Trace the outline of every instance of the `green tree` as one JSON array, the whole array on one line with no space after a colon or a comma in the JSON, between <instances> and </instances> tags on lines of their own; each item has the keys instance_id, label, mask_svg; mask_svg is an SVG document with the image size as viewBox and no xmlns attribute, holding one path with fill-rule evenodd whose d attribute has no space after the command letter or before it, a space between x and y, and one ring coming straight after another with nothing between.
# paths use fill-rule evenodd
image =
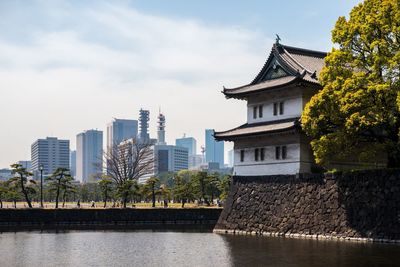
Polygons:
<instances>
[{"instance_id":1,"label":"green tree","mask_svg":"<svg viewBox=\"0 0 400 267\"><path fill-rule=\"evenodd\" d=\"M147 180L145 184L144 189L145 194L149 196L150 194L152 201L152 207L155 207L156 199L156 195L160 194L160 190L159 189L160 185L159 180L157 177L152 177Z\"/></svg>"},{"instance_id":2,"label":"green tree","mask_svg":"<svg viewBox=\"0 0 400 267\"><path fill-rule=\"evenodd\" d=\"M2 181L0 181L0 208L3 208L3 199L5 199L7 194L7 187L6 182Z\"/></svg>"},{"instance_id":3,"label":"green tree","mask_svg":"<svg viewBox=\"0 0 400 267\"><path fill-rule=\"evenodd\" d=\"M14 180L16 179L10 179L5 183L6 193L6 199L11 200L13 203L14 208L17 208L16 203L21 199L18 183Z\"/></svg>"},{"instance_id":4,"label":"green tree","mask_svg":"<svg viewBox=\"0 0 400 267\"><path fill-rule=\"evenodd\" d=\"M388 155L388 167L399 166L400 160L399 132L400 120L399 106L400 100L399 94L400 88L399 80L400 74L400 2L396 0L366 0L352 9L348 20L344 17L339 17L332 32L332 40L337 46L325 57L325 65L319 78L323 88L311 100L306 106L301 119L303 129L312 139L311 143L317 163L328 165L335 160L345 158L351 155L357 155L358 159L364 161L372 156L376 159L382 151Z\"/></svg>"},{"instance_id":5,"label":"green tree","mask_svg":"<svg viewBox=\"0 0 400 267\"><path fill-rule=\"evenodd\" d=\"M77 191L76 188L73 184L74 179L72 176L68 175L66 175L61 181L60 187L62 194L62 198L63 202L62 207L66 206L65 205L66 200L68 196L76 192Z\"/></svg>"},{"instance_id":6,"label":"green tree","mask_svg":"<svg viewBox=\"0 0 400 267\"><path fill-rule=\"evenodd\" d=\"M191 181L193 184L195 191L195 193L199 202L204 202L208 207L210 204L206 194L207 187L209 186L208 181L209 183L207 172L201 171L199 172L193 173Z\"/></svg>"},{"instance_id":7,"label":"green tree","mask_svg":"<svg viewBox=\"0 0 400 267\"><path fill-rule=\"evenodd\" d=\"M28 172L22 165L18 164L13 164L11 165L12 171L12 173L16 175L16 176L10 179L10 181L15 183L15 185L19 186L20 191L23 195L30 209L31 207L32 209L31 199L30 201L30 196L33 192L33 188L30 187L28 183L34 184L36 182L33 180L28 179L29 176L32 176L32 173Z\"/></svg>"},{"instance_id":8,"label":"green tree","mask_svg":"<svg viewBox=\"0 0 400 267\"><path fill-rule=\"evenodd\" d=\"M51 176L47 178L49 190L55 192L55 198L56 204L55 208L57 209L58 208L60 193L62 192L63 184L67 184L71 177L72 178L70 174L69 169L60 167L55 170Z\"/></svg>"},{"instance_id":9,"label":"green tree","mask_svg":"<svg viewBox=\"0 0 400 267\"><path fill-rule=\"evenodd\" d=\"M102 207L106 208L107 205L107 201L110 197L112 192L113 187L112 179L107 176L102 176L100 181L98 182L103 196L104 206Z\"/></svg>"},{"instance_id":10,"label":"green tree","mask_svg":"<svg viewBox=\"0 0 400 267\"><path fill-rule=\"evenodd\" d=\"M227 196L228 196L231 182L231 176L227 175L224 175L219 181L218 186L220 193L219 199L222 200L226 200Z\"/></svg>"},{"instance_id":11,"label":"green tree","mask_svg":"<svg viewBox=\"0 0 400 267\"><path fill-rule=\"evenodd\" d=\"M182 170L178 172L174 178L173 194L176 199L181 201L182 207L183 209L186 202L190 201L194 201L195 197L195 191L194 184L192 180L193 174L191 171L186 170Z\"/></svg>"},{"instance_id":12,"label":"green tree","mask_svg":"<svg viewBox=\"0 0 400 267\"><path fill-rule=\"evenodd\" d=\"M208 175L206 178L206 193L210 198L211 203L215 202L214 201L214 198L219 195L219 186L218 188L219 182L219 175L216 173L215 173Z\"/></svg>"}]
</instances>

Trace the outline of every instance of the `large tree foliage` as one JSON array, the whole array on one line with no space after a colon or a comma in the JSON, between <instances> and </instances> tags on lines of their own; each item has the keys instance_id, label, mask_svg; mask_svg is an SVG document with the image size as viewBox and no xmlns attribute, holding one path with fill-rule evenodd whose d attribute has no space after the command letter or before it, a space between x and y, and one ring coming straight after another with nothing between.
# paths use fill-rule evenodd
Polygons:
<instances>
[{"instance_id":1,"label":"large tree foliage","mask_svg":"<svg viewBox=\"0 0 400 267\"><path fill-rule=\"evenodd\" d=\"M51 176L46 179L48 182L48 186L50 191L55 192L55 197L56 203L55 208L58 209L59 199L62 192L66 192L67 189L70 193L70 191L72 187L72 183L73 179L70 174L69 169L61 167L60 167L55 170Z\"/></svg>"},{"instance_id":2,"label":"large tree foliage","mask_svg":"<svg viewBox=\"0 0 400 267\"><path fill-rule=\"evenodd\" d=\"M316 94L306 106L302 116L302 125L304 130L312 139L311 143L317 163L328 164L332 161L354 155L360 160L377 158L380 152L388 153L388 167L399 166L400 158L399 133L400 119L399 107L400 45L400 0L367 0L353 8L348 19L341 17L337 20L335 27L332 32L332 40L336 45L325 59L325 65L320 75L320 79L323 89Z\"/></svg>"},{"instance_id":3,"label":"large tree foliage","mask_svg":"<svg viewBox=\"0 0 400 267\"><path fill-rule=\"evenodd\" d=\"M27 203L29 208L32 208L32 205L30 195L34 193L34 189L31 185L35 183L35 181L28 178L32 176L32 173L28 172L22 165L18 164L14 164L10 166L12 167L12 173L15 174L15 177L11 178L10 181L12 184L13 182L16 187L19 187L20 192L22 193Z\"/></svg>"}]
</instances>

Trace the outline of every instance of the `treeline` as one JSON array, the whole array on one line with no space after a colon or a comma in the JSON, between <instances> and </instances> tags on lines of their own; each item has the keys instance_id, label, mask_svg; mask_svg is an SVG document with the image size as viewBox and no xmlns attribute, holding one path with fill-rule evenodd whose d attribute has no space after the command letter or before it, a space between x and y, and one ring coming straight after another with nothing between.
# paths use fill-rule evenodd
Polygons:
<instances>
[{"instance_id":1,"label":"treeline","mask_svg":"<svg viewBox=\"0 0 400 267\"><path fill-rule=\"evenodd\" d=\"M202 205L211 205L215 203L220 203L226 199L229 190L230 182L230 175L210 174L206 172L183 170L176 173L166 173L157 177L150 177L145 184L139 184L137 179L126 180L124 183L118 184L111 177L104 175L95 183L86 183L82 184L75 182L68 169L62 168L58 168L52 175L45 179L43 186L43 202L50 202L55 203L55 208L64 207L66 202L104 202L104 208L108 203L115 207L126 207L128 203L151 202L154 208L156 202L163 202L166 207L171 201L181 203L182 208L187 203L196 202ZM3 208L3 201L13 202L15 208L18 201L25 201L28 207L32 207L32 202L36 202L40 203L40 182L32 179L32 174L28 172L21 165L16 164L12 165L14 177L6 181L0 181L0 208Z\"/></svg>"}]
</instances>

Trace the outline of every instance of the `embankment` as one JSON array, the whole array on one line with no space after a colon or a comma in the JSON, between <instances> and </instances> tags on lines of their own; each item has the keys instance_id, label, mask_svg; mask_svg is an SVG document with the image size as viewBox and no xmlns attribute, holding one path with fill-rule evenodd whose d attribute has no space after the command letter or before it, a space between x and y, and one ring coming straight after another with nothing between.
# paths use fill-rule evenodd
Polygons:
<instances>
[{"instance_id":1,"label":"embankment","mask_svg":"<svg viewBox=\"0 0 400 267\"><path fill-rule=\"evenodd\" d=\"M361 241L386 241L400 240L400 170L375 170L373 171L362 171L339 174L330 174L300 177L292 176L234 177L229 197L214 231L221 233L250 234L325 239L354 240Z\"/></svg>"},{"instance_id":2,"label":"embankment","mask_svg":"<svg viewBox=\"0 0 400 267\"><path fill-rule=\"evenodd\" d=\"M0 210L0 231L50 230L54 229L63 230L80 230L86 229L90 230L111 229L144 229L177 230L198 230L211 231L215 226L222 209L214 208L193 208L177 209L169 208L167 209L56 209L6 209Z\"/></svg>"}]
</instances>

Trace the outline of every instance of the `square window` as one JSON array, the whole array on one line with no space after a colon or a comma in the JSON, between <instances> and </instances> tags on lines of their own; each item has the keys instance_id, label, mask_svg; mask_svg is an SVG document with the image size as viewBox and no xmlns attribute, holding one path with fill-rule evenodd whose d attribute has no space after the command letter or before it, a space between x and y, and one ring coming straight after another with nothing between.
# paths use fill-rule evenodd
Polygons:
<instances>
[{"instance_id":1,"label":"square window","mask_svg":"<svg viewBox=\"0 0 400 267\"><path fill-rule=\"evenodd\" d=\"M253 118L256 119L257 117L257 106L254 106L253 109Z\"/></svg>"},{"instance_id":2,"label":"square window","mask_svg":"<svg viewBox=\"0 0 400 267\"><path fill-rule=\"evenodd\" d=\"M258 108L259 114L259 118L262 118L263 116L263 107L261 104Z\"/></svg>"},{"instance_id":3,"label":"square window","mask_svg":"<svg viewBox=\"0 0 400 267\"><path fill-rule=\"evenodd\" d=\"M240 161L243 162L244 160L244 150L240 150Z\"/></svg>"},{"instance_id":4,"label":"square window","mask_svg":"<svg viewBox=\"0 0 400 267\"><path fill-rule=\"evenodd\" d=\"M255 150L255 161L258 161L259 159L259 150L257 147Z\"/></svg>"}]
</instances>

